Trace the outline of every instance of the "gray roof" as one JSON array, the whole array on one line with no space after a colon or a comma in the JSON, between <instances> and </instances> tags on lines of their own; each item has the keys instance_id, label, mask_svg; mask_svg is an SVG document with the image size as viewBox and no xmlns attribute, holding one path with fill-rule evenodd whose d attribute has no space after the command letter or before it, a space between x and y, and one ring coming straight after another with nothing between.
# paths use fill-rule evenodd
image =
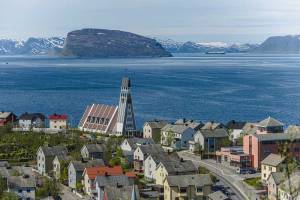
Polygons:
<instances>
[{"instance_id":1,"label":"gray roof","mask_svg":"<svg viewBox=\"0 0 300 200\"><path fill-rule=\"evenodd\" d=\"M24 176L25 177L21 176L9 176L11 177L7 177L7 181L9 189L10 188L34 188L36 187L36 183L35 178L31 177L24 178L26 177Z\"/></svg>"},{"instance_id":2,"label":"gray roof","mask_svg":"<svg viewBox=\"0 0 300 200\"><path fill-rule=\"evenodd\" d=\"M283 126L285 125L281 122L271 117L269 117L263 120L256 124L259 126L262 127L272 127Z\"/></svg>"},{"instance_id":3,"label":"gray roof","mask_svg":"<svg viewBox=\"0 0 300 200\"><path fill-rule=\"evenodd\" d=\"M139 138L135 137L133 138L129 138L125 139L133 149L135 149L138 147L136 146L143 145L155 144L154 140L151 138Z\"/></svg>"},{"instance_id":4,"label":"gray roof","mask_svg":"<svg viewBox=\"0 0 300 200\"><path fill-rule=\"evenodd\" d=\"M51 147L47 146L40 147L42 150L45 156L51 156L62 155L66 155L67 153L68 152L66 147L62 146L55 146Z\"/></svg>"},{"instance_id":5,"label":"gray roof","mask_svg":"<svg viewBox=\"0 0 300 200\"><path fill-rule=\"evenodd\" d=\"M105 187L104 191L109 199L118 200L136 200L140 199L138 187L136 186L132 186L116 187L108 186L106 187ZM134 196L133 194L134 192Z\"/></svg>"},{"instance_id":6,"label":"gray roof","mask_svg":"<svg viewBox=\"0 0 300 200\"><path fill-rule=\"evenodd\" d=\"M250 134L253 136L257 138L258 138L259 141L280 141L295 140L299 140L300 138L300 132L296 133L276 133L260 134Z\"/></svg>"},{"instance_id":7,"label":"gray roof","mask_svg":"<svg viewBox=\"0 0 300 200\"><path fill-rule=\"evenodd\" d=\"M261 164L273 166L275 167L282 163L285 159L285 157L280 156L282 155L276 154L274 154L272 153L268 155L265 159L261 161Z\"/></svg>"},{"instance_id":8,"label":"gray roof","mask_svg":"<svg viewBox=\"0 0 300 200\"><path fill-rule=\"evenodd\" d=\"M96 178L96 182L97 182L99 187L110 186L116 186L114 187L121 186L128 186L133 185L133 182L129 180L129 178L125 175L120 175L116 176L97 176Z\"/></svg>"},{"instance_id":9,"label":"gray roof","mask_svg":"<svg viewBox=\"0 0 300 200\"><path fill-rule=\"evenodd\" d=\"M83 172L86 167L94 167L103 166L105 165L103 160L101 159L93 159L95 160L91 160L85 161L86 160L78 161L71 161L70 164L73 164L74 167L77 172Z\"/></svg>"},{"instance_id":10,"label":"gray roof","mask_svg":"<svg viewBox=\"0 0 300 200\"><path fill-rule=\"evenodd\" d=\"M177 153L176 152L174 153L169 153L171 154L163 152L162 153L150 155L148 156L152 156L151 157L156 164L159 164L160 162L164 162L162 163L169 161L176 160L180 160L180 159Z\"/></svg>"},{"instance_id":11,"label":"gray roof","mask_svg":"<svg viewBox=\"0 0 300 200\"><path fill-rule=\"evenodd\" d=\"M170 186L185 187L192 186L199 187L207 185L212 185L213 183L209 174L194 174L192 175L186 175L168 176L167 179L168 183Z\"/></svg>"},{"instance_id":12,"label":"gray roof","mask_svg":"<svg viewBox=\"0 0 300 200\"><path fill-rule=\"evenodd\" d=\"M34 119L39 118L44 121L46 117L41 113L26 113L22 114L19 118L19 119L24 120L36 120Z\"/></svg>"},{"instance_id":13,"label":"gray roof","mask_svg":"<svg viewBox=\"0 0 300 200\"><path fill-rule=\"evenodd\" d=\"M184 173L189 172L196 172L197 170L197 169L193 163L193 162L189 160L183 161L179 160L172 160L171 161L167 161L161 162L161 163L165 168L169 175L170 174Z\"/></svg>"},{"instance_id":14,"label":"gray roof","mask_svg":"<svg viewBox=\"0 0 300 200\"><path fill-rule=\"evenodd\" d=\"M93 153L104 152L105 150L105 146L102 144L87 144L85 145L84 145L87 149L89 153Z\"/></svg>"},{"instance_id":15,"label":"gray roof","mask_svg":"<svg viewBox=\"0 0 300 200\"><path fill-rule=\"evenodd\" d=\"M186 120L188 119L182 118L184 119L178 119L175 123L175 124L180 125L185 125L195 130L199 130L200 128L204 126L205 125L201 122L198 122L194 120L190 119Z\"/></svg>"},{"instance_id":16,"label":"gray roof","mask_svg":"<svg viewBox=\"0 0 300 200\"><path fill-rule=\"evenodd\" d=\"M167 123L168 125L168 122L164 120L155 120L151 121L148 121L144 123L147 124L153 129L159 129L163 128Z\"/></svg>"},{"instance_id":17,"label":"gray roof","mask_svg":"<svg viewBox=\"0 0 300 200\"><path fill-rule=\"evenodd\" d=\"M202 130L206 129L210 129L210 130L218 128L222 128L225 126L221 123L213 122L212 120L212 122L208 122L204 124L204 126L200 129L204 129Z\"/></svg>"},{"instance_id":18,"label":"gray roof","mask_svg":"<svg viewBox=\"0 0 300 200\"><path fill-rule=\"evenodd\" d=\"M166 125L162 128L162 131L171 131L175 133L180 134L184 133L186 130L191 129L191 128L186 125L169 124L168 124Z\"/></svg>"},{"instance_id":19,"label":"gray roof","mask_svg":"<svg viewBox=\"0 0 300 200\"><path fill-rule=\"evenodd\" d=\"M210 200L225 200L230 199L221 191L217 191L215 192L208 195L208 196Z\"/></svg>"},{"instance_id":20,"label":"gray roof","mask_svg":"<svg viewBox=\"0 0 300 200\"><path fill-rule=\"evenodd\" d=\"M285 174L282 172L271 172L270 176L268 177L268 181L271 177L273 178L276 185L278 185L283 182L285 178Z\"/></svg>"},{"instance_id":21,"label":"gray roof","mask_svg":"<svg viewBox=\"0 0 300 200\"><path fill-rule=\"evenodd\" d=\"M227 133L226 129L222 128L217 128L219 129L202 129L196 132L198 133L195 134L200 134L205 138L213 137L218 138L228 137L228 131Z\"/></svg>"},{"instance_id":22,"label":"gray roof","mask_svg":"<svg viewBox=\"0 0 300 200\"><path fill-rule=\"evenodd\" d=\"M143 145L139 146L140 149L144 155L148 155L159 154L164 153L164 151L160 144L152 144L148 145Z\"/></svg>"},{"instance_id":23,"label":"gray roof","mask_svg":"<svg viewBox=\"0 0 300 200\"><path fill-rule=\"evenodd\" d=\"M246 124L246 122L244 122L238 121L233 120L229 121L226 125L227 128L232 130L237 129L242 130L240 129L244 129L243 128Z\"/></svg>"}]
</instances>

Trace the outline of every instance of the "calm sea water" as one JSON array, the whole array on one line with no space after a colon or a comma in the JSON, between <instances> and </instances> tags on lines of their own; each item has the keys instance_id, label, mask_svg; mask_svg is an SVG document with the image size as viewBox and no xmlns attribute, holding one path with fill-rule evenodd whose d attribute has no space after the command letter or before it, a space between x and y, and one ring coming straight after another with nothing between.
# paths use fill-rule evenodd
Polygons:
<instances>
[{"instance_id":1,"label":"calm sea water","mask_svg":"<svg viewBox=\"0 0 300 200\"><path fill-rule=\"evenodd\" d=\"M238 120L255 121L262 119L270 115L275 117L286 123L300 123L300 57L296 56L266 55L262 56L252 55L222 55L218 56L190 54L186 54L168 58L142 59L69 59L42 57L0 57L0 110L8 110L20 114L24 112L41 112L46 114L57 113L67 113L71 118L72 125L76 126L87 105L93 103L118 104L120 81L123 76L129 76L132 80L132 88L134 107L138 125L141 127L144 121L156 118L171 120L184 117L205 121L210 120L225 122L232 119Z\"/></svg>"}]
</instances>

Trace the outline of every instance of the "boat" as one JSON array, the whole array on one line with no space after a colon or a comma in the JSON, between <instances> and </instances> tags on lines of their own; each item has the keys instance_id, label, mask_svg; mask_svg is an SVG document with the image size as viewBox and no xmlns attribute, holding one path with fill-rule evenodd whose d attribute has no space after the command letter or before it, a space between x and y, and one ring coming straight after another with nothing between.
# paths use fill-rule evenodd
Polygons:
<instances>
[{"instance_id":1,"label":"boat","mask_svg":"<svg viewBox=\"0 0 300 200\"><path fill-rule=\"evenodd\" d=\"M209 51L204 54L226 54L226 52L224 51Z\"/></svg>"}]
</instances>

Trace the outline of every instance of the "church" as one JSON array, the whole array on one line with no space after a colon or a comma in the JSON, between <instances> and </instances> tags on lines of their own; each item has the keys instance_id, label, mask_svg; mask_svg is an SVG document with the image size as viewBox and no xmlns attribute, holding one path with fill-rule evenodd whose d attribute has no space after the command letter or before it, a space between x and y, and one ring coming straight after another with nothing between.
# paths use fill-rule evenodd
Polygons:
<instances>
[{"instance_id":1,"label":"church","mask_svg":"<svg viewBox=\"0 0 300 200\"><path fill-rule=\"evenodd\" d=\"M122 136L122 135L127 136L133 135L136 131L136 125L133 107L131 92L131 80L127 77L122 78L121 86L120 97L118 106L112 105L96 104L88 105L79 123L78 128L83 131L98 133L111 135Z\"/></svg>"}]
</instances>

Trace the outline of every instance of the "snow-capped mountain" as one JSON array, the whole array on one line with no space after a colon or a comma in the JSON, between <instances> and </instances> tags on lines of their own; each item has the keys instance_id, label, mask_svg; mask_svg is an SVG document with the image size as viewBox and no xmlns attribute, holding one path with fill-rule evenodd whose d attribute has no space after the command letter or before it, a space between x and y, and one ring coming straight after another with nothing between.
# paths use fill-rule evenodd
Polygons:
<instances>
[{"instance_id":1,"label":"snow-capped mountain","mask_svg":"<svg viewBox=\"0 0 300 200\"><path fill-rule=\"evenodd\" d=\"M249 52L251 51L259 45L257 44L229 44L222 42L194 42L190 41L182 43L171 40L170 39L166 40L157 39L167 51L174 53L197 53L218 52L234 53L243 52Z\"/></svg>"},{"instance_id":2,"label":"snow-capped mountain","mask_svg":"<svg viewBox=\"0 0 300 200\"><path fill-rule=\"evenodd\" d=\"M65 38L60 37L42 38L34 38L32 37L25 41L23 40L1 39L0 40L0 55L39 55L52 54L59 50L63 48Z\"/></svg>"}]
</instances>

